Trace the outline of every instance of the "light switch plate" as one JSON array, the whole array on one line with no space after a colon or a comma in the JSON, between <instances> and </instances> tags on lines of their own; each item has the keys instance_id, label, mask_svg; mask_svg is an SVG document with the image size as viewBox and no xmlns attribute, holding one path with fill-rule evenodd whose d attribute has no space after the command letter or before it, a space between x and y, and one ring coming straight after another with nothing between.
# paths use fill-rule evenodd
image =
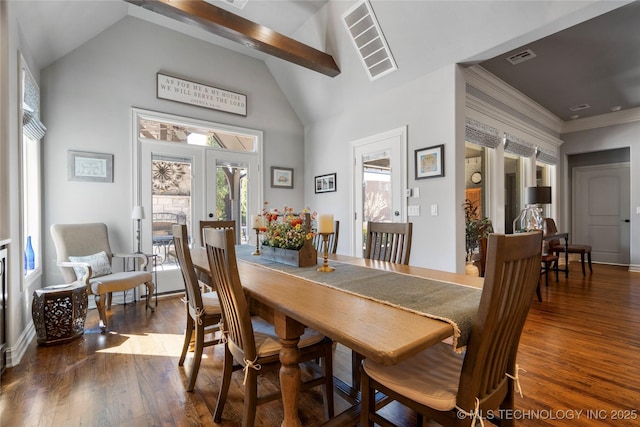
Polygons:
<instances>
[{"instance_id":1,"label":"light switch plate","mask_svg":"<svg viewBox=\"0 0 640 427\"><path fill-rule=\"evenodd\" d=\"M419 216L420 214L420 206L418 205L409 205L408 208L408 216Z\"/></svg>"},{"instance_id":2,"label":"light switch plate","mask_svg":"<svg viewBox=\"0 0 640 427\"><path fill-rule=\"evenodd\" d=\"M437 216L438 214L438 206L437 204L433 204L432 206L431 204L431 215L433 216Z\"/></svg>"}]
</instances>

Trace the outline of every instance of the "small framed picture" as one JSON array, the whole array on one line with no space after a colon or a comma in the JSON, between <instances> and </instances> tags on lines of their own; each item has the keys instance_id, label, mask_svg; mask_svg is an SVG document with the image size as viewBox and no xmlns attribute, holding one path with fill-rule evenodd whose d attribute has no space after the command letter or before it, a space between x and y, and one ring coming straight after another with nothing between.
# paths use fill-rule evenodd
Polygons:
<instances>
[{"instance_id":1,"label":"small framed picture","mask_svg":"<svg viewBox=\"0 0 640 427\"><path fill-rule=\"evenodd\" d=\"M415 150L415 179L423 179L427 178L440 177L444 176L444 144Z\"/></svg>"},{"instance_id":2,"label":"small framed picture","mask_svg":"<svg viewBox=\"0 0 640 427\"><path fill-rule=\"evenodd\" d=\"M315 193L334 192L336 191L336 173L331 173L333 174L328 174L315 177Z\"/></svg>"},{"instance_id":3,"label":"small framed picture","mask_svg":"<svg viewBox=\"0 0 640 427\"><path fill-rule=\"evenodd\" d=\"M113 154L98 153L68 150L68 180L73 181L105 182L109 183L113 182Z\"/></svg>"},{"instance_id":4,"label":"small framed picture","mask_svg":"<svg viewBox=\"0 0 640 427\"><path fill-rule=\"evenodd\" d=\"M291 168L272 166L271 169L271 188L285 188L292 189L294 184L293 182L294 174L293 176L294 170Z\"/></svg>"}]
</instances>

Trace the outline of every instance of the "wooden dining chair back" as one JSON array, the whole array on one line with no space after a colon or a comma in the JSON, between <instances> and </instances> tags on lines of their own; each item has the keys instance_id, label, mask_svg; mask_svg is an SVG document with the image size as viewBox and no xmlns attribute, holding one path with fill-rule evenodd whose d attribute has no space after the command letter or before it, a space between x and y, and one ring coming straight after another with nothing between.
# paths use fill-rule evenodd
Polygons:
<instances>
[{"instance_id":1,"label":"wooden dining chair back","mask_svg":"<svg viewBox=\"0 0 640 427\"><path fill-rule=\"evenodd\" d=\"M453 351L450 344L440 343L397 365L385 366L366 359L363 364L362 382L363 404L361 425L383 424L384 419L375 412L374 391L377 390L443 425L469 426L474 414L488 414L490 410L502 409L513 410L514 400L514 380L517 376L516 356L520 337L539 277L542 233L538 231L511 235L493 234L488 236L487 267L479 307L465 354L458 354ZM502 420L504 424L513 424L512 418Z\"/></svg>"},{"instance_id":2,"label":"wooden dining chair back","mask_svg":"<svg viewBox=\"0 0 640 427\"><path fill-rule=\"evenodd\" d=\"M253 426L257 405L280 398L279 392L258 396L257 383L257 376L262 373L280 369L279 353L282 347L273 325L258 316L251 316L249 305L240 280L235 252L235 236L231 229L219 230L205 227L204 233L206 250L213 282L216 286L222 307L225 339L225 358L223 370L223 378L214 415L214 422L221 421L233 370L240 368L244 370L244 379L245 392L242 422L243 427ZM302 389L322 385L325 404L325 414L327 418L332 417L334 412L333 391L332 354L333 342L317 332L307 327L298 344L302 362L310 362L321 361L322 366L313 363L316 373L311 380L303 382Z\"/></svg>"},{"instance_id":3,"label":"wooden dining chair back","mask_svg":"<svg viewBox=\"0 0 640 427\"><path fill-rule=\"evenodd\" d=\"M193 391L198 373L204 348L221 342L220 337L215 338L215 334L219 329L221 318L221 309L216 292L201 293L204 286L197 278L190 251L188 240L187 225L173 225L172 230L176 255L181 271L185 287L186 325L183 347L178 365L183 366L189 348L193 346L194 351L193 364L187 385L187 391ZM204 335L213 334L214 338L206 341ZM195 338L192 336L195 331Z\"/></svg>"},{"instance_id":4,"label":"wooden dining chair back","mask_svg":"<svg viewBox=\"0 0 640 427\"><path fill-rule=\"evenodd\" d=\"M375 222L368 221L367 226L367 235L364 258L378 260L407 265L409 264L412 236L412 223L397 223Z\"/></svg>"},{"instance_id":5,"label":"wooden dining chair back","mask_svg":"<svg viewBox=\"0 0 640 427\"><path fill-rule=\"evenodd\" d=\"M329 235L327 240L328 248L328 253L333 253L334 255L337 251L339 234L339 227L340 223L339 220L334 220L334 233ZM324 254L324 243L322 235L318 233L314 237L313 242L316 249L319 255Z\"/></svg>"},{"instance_id":6,"label":"wooden dining chair back","mask_svg":"<svg viewBox=\"0 0 640 427\"><path fill-rule=\"evenodd\" d=\"M581 254L581 266L584 277L586 275L585 266L585 255L587 256L587 260L590 272L592 273L592 267L591 254L592 248L590 245L578 244L567 244L566 249L567 253ZM548 252L557 255L560 253L565 251L565 245L561 243L559 239L548 240ZM544 218L544 229L546 234L551 235L556 234L558 231L555 222L552 218Z\"/></svg>"},{"instance_id":7,"label":"wooden dining chair back","mask_svg":"<svg viewBox=\"0 0 640 427\"><path fill-rule=\"evenodd\" d=\"M235 237L236 224L236 220L200 220L199 225L200 234L199 232L200 244L204 248L204 236L203 231L205 228L226 229L230 229L234 230L234 235Z\"/></svg>"}]
</instances>

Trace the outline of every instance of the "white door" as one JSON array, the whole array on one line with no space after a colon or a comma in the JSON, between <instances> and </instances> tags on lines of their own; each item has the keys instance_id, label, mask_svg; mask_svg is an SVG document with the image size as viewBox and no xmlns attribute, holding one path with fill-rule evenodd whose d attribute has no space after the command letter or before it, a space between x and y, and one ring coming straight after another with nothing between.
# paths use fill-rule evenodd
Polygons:
<instances>
[{"instance_id":1,"label":"white door","mask_svg":"<svg viewBox=\"0 0 640 427\"><path fill-rule=\"evenodd\" d=\"M597 262L628 265L630 260L630 168L628 163L573 168L572 186L573 204L572 208L573 216L571 235L571 241L576 244L587 244L592 246L592 260Z\"/></svg>"},{"instance_id":2,"label":"white door","mask_svg":"<svg viewBox=\"0 0 640 427\"><path fill-rule=\"evenodd\" d=\"M353 181L354 185L352 192L354 225L353 230L353 247L352 254L359 257L363 256L367 221L386 222L407 222L406 201L404 190L407 186L406 170L407 166L406 154L407 150L406 126L383 133L352 142L354 163Z\"/></svg>"}]
</instances>

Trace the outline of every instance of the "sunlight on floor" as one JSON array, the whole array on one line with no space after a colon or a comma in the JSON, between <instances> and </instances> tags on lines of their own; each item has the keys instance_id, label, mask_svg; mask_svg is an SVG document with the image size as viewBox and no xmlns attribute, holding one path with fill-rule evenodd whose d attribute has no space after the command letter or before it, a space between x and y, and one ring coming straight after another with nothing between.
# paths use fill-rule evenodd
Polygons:
<instances>
[{"instance_id":1,"label":"sunlight on floor","mask_svg":"<svg viewBox=\"0 0 640 427\"><path fill-rule=\"evenodd\" d=\"M136 334L118 334L122 339L122 344L96 351L100 353L131 354L176 357L180 357L184 336L181 334L161 334L149 333L144 335Z\"/></svg>"}]
</instances>

